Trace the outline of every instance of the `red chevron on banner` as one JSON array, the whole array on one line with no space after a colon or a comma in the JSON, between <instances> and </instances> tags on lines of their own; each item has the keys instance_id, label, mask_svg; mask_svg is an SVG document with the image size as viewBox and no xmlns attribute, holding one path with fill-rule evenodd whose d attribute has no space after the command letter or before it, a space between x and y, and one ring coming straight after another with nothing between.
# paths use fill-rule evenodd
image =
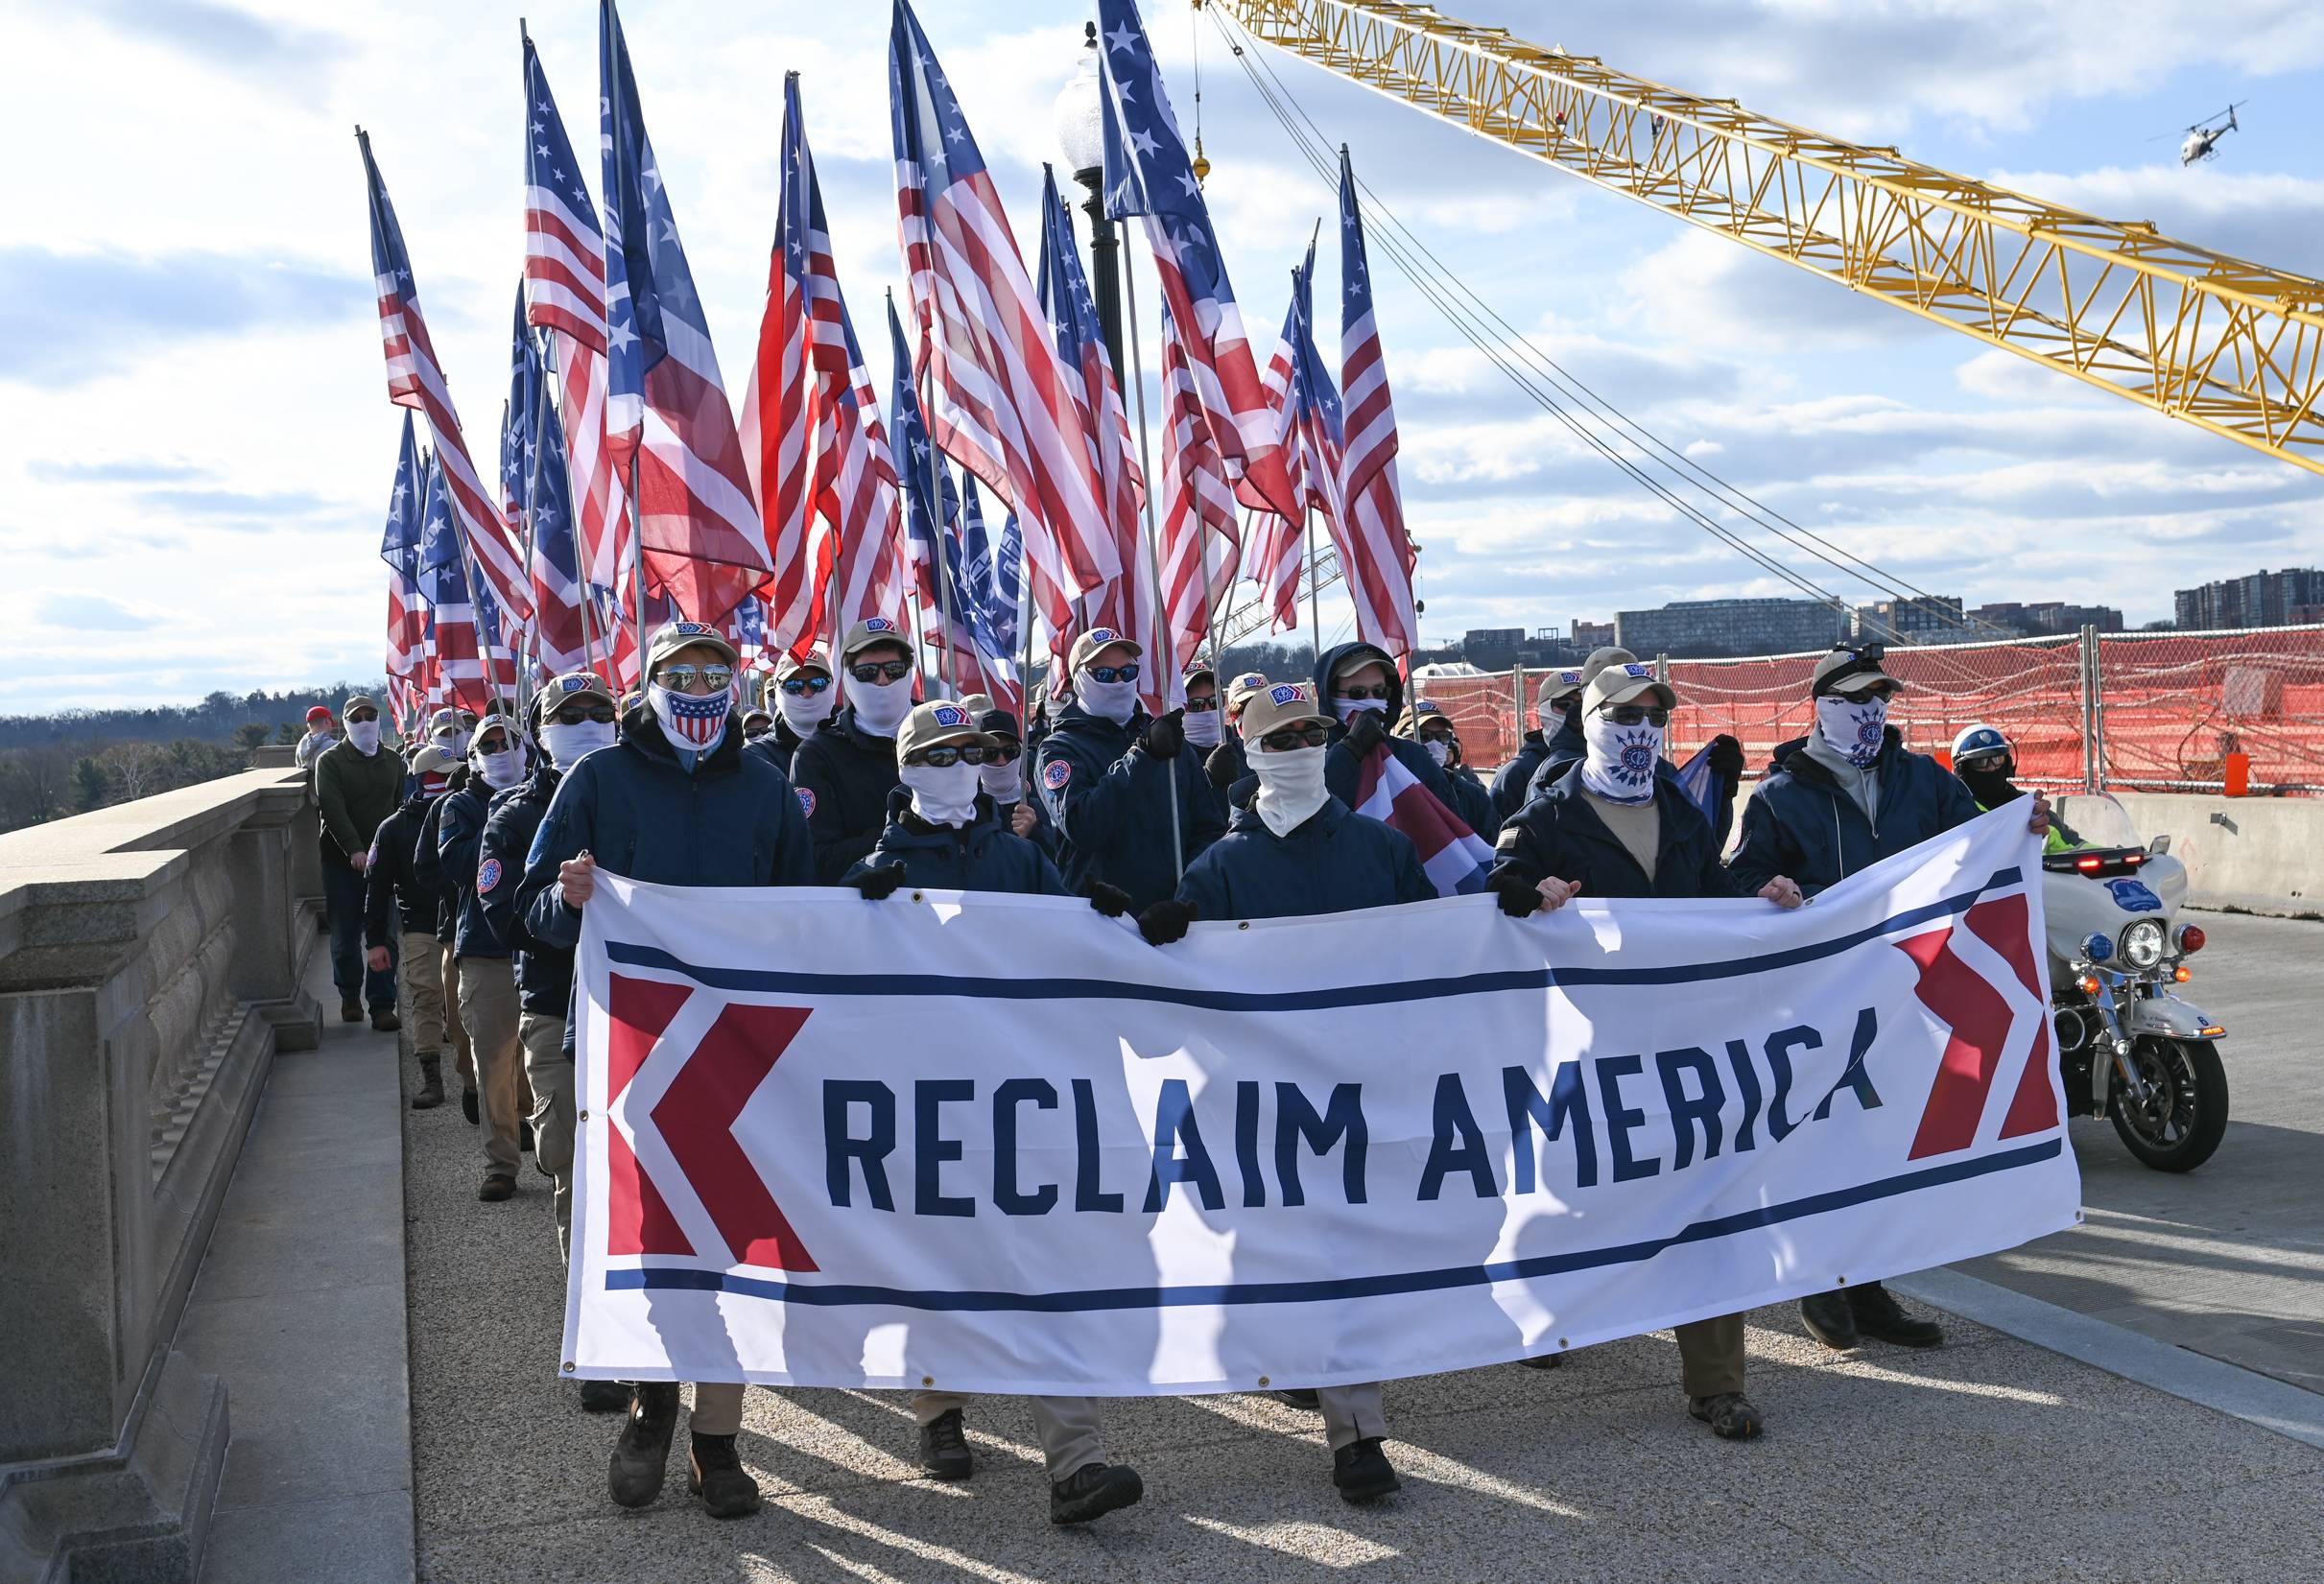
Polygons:
<instances>
[{"instance_id":1,"label":"red chevron on banner","mask_svg":"<svg viewBox=\"0 0 2324 1584\"><path fill-rule=\"evenodd\" d=\"M1913 1159L1963 1149L1972 1146L2016 1018L2002 991L1952 950L1953 925L1893 943L1915 962L1920 972L1915 993L1924 1005L1950 1028L1947 1042L1909 1158ZM1971 932L2009 962L2037 1004L2040 998L2028 937L2029 913L2025 896L2015 894L1976 904L1964 917ZM2048 1083L2047 1015L2041 1018L2028 1066L2015 1091L2004 1137L2055 1124L2054 1103ZM2039 1089L2039 1101L2028 1098L2028 1085ZM2032 1121L2047 1107L2048 1123Z\"/></svg>"},{"instance_id":2,"label":"red chevron on banner","mask_svg":"<svg viewBox=\"0 0 2324 1584\"><path fill-rule=\"evenodd\" d=\"M652 1178L645 1174L622 1132L608 1121L608 1253L615 1254L696 1254ZM686 986L616 975L609 976L607 1110L617 1101L664 1031L693 992Z\"/></svg>"},{"instance_id":3,"label":"red chevron on banner","mask_svg":"<svg viewBox=\"0 0 2324 1584\"><path fill-rule=\"evenodd\" d=\"M809 1016L807 1009L735 1003L726 1005L682 1066L652 1113L652 1121L728 1246L730 1263L805 1271L818 1269L733 1132L739 1115Z\"/></svg>"},{"instance_id":4,"label":"red chevron on banner","mask_svg":"<svg viewBox=\"0 0 2324 1584\"><path fill-rule=\"evenodd\" d=\"M2023 894L2001 898L1974 907L1967 915L1968 927L2008 962L2028 994L2039 1005L2047 1005L2036 967L2029 929L2029 910ZM2006 1140L2043 1131L2059 1124L2058 1099L2051 1077L2051 1052L2050 1021L2046 1015L2037 1028L2031 1051L2004 1117L1999 1137Z\"/></svg>"}]
</instances>

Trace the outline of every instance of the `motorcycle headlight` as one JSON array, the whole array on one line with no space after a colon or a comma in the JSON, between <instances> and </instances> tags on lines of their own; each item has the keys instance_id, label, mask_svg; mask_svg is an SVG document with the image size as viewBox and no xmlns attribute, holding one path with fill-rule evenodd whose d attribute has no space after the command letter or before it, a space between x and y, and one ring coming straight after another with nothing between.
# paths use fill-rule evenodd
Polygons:
<instances>
[{"instance_id":1,"label":"motorcycle headlight","mask_svg":"<svg viewBox=\"0 0 2324 1584\"><path fill-rule=\"evenodd\" d=\"M2146 919L2132 923L2122 932L2121 942L2122 956L2134 967L2142 970L2153 967L2161 961L2166 948L2166 934L2163 925L2158 920Z\"/></svg>"}]
</instances>

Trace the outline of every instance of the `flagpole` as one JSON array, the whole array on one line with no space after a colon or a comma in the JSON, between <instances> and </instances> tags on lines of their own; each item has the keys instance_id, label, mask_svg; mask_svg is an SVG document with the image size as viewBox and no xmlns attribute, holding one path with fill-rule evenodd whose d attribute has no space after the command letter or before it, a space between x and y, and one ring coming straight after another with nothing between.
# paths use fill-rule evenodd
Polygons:
<instances>
[{"instance_id":1,"label":"flagpole","mask_svg":"<svg viewBox=\"0 0 2324 1584\"><path fill-rule=\"evenodd\" d=\"M1312 505L1305 500L1303 490L1302 509L1303 531L1305 534L1311 629L1311 638L1316 665L1319 668L1321 657L1321 635L1319 616L1319 585L1317 574L1316 538L1314 529Z\"/></svg>"},{"instance_id":2,"label":"flagpole","mask_svg":"<svg viewBox=\"0 0 2324 1584\"><path fill-rule=\"evenodd\" d=\"M1133 248L1121 250L1124 300L1127 324L1138 423L1141 470L1149 485L1144 491L1145 555L1152 589L1155 642L1165 650L1173 673L1176 668L1174 645L1169 630L1166 603L1160 574L1152 486L1153 474L1149 451L1147 407L1142 369L1141 341L1132 265ZM1176 767L1169 764L1174 861L1179 877L1184 878L1185 863ZM1157 677L1157 695L1166 706L1170 698L1170 677Z\"/></svg>"},{"instance_id":3,"label":"flagpole","mask_svg":"<svg viewBox=\"0 0 2324 1584\"><path fill-rule=\"evenodd\" d=\"M643 569L643 534L636 478L639 454L633 450L625 485L632 532L632 591L634 642L637 650L638 678L641 691L648 680L646 674L646 593Z\"/></svg>"},{"instance_id":4,"label":"flagpole","mask_svg":"<svg viewBox=\"0 0 2324 1584\"><path fill-rule=\"evenodd\" d=\"M937 448L933 427L933 356L920 371L923 387L921 398L923 433L926 440L927 501L932 530L932 554L942 626L939 646L939 663L948 692L958 694L957 667L953 653L953 608L948 562L946 555L947 532L943 517Z\"/></svg>"},{"instance_id":5,"label":"flagpole","mask_svg":"<svg viewBox=\"0 0 2324 1584\"><path fill-rule=\"evenodd\" d=\"M568 438L566 453L568 504L574 514L575 563L582 629L584 669L609 682L610 646L606 647L605 671L600 670L595 603L580 528L581 503L586 499L586 486L577 490L573 487ZM544 361L544 402L554 407L559 421L560 435L568 434L565 425L565 407L557 355L557 336L552 333L543 336Z\"/></svg>"}]
</instances>

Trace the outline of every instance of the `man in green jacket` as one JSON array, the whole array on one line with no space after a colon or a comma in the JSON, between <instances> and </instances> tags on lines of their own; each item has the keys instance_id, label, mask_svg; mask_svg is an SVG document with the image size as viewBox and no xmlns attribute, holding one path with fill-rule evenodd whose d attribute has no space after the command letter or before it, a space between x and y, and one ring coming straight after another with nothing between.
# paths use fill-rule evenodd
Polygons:
<instances>
[{"instance_id":1,"label":"man in green jacket","mask_svg":"<svg viewBox=\"0 0 2324 1584\"><path fill-rule=\"evenodd\" d=\"M392 958L385 970L368 970L364 951L364 901L369 851L376 830L400 804L406 771L400 756L381 742L382 722L377 703L360 693L346 697L341 716L345 738L315 760L314 786L321 820L320 851L334 981L342 997L342 1021L361 1022L367 1001L373 1028L384 1031L397 1030L395 968Z\"/></svg>"}]
</instances>

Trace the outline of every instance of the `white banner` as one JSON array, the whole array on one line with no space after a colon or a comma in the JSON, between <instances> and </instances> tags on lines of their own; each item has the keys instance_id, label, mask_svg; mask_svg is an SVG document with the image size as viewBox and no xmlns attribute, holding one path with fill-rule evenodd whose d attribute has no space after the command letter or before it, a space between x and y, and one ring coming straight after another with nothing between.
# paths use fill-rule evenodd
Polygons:
<instances>
[{"instance_id":1,"label":"white banner","mask_svg":"<svg viewBox=\"0 0 2324 1584\"><path fill-rule=\"evenodd\" d=\"M1077 900L902 890L876 904L842 889L672 889L601 876L580 948L580 1137L563 1368L572 1376L1109 1396L1353 1383L1506 1361L1986 1253L2072 1224L2079 1198L2048 1031L2037 839L2005 809L1870 869L1790 913L1759 902L1581 901L1522 922L1479 896L1293 921L1198 924L1183 944L1155 950Z\"/></svg>"}]
</instances>

